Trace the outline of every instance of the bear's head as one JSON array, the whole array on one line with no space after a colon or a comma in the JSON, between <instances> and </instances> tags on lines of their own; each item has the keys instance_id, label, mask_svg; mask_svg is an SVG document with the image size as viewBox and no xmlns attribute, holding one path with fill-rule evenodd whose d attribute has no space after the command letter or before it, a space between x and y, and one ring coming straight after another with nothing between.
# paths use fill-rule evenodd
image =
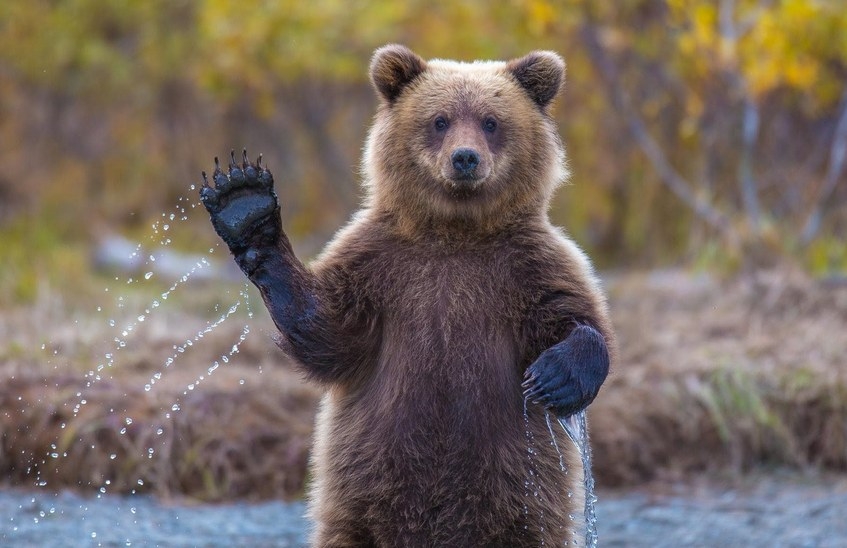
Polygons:
<instances>
[{"instance_id":1,"label":"bear's head","mask_svg":"<svg viewBox=\"0 0 847 548\"><path fill-rule=\"evenodd\" d=\"M489 225L516 215L544 213L554 188L567 177L563 147L548 109L563 83L565 66L563 60L554 52L538 51L508 62L493 61L465 63L442 60L425 61L406 47L391 44L375 51L370 68L370 77L381 101L365 149L364 167L370 205L387 210L411 221L424 220L434 225L444 221L483 222Z\"/></svg>"}]
</instances>

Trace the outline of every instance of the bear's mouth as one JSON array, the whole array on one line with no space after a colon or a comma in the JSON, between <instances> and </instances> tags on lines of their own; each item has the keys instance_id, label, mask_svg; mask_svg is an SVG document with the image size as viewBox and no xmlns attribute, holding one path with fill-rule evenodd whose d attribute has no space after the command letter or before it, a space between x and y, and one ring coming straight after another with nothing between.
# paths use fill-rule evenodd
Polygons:
<instances>
[{"instance_id":1,"label":"bear's mouth","mask_svg":"<svg viewBox=\"0 0 847 548\"><path fill-rule=\"evenodd\" d=\"M479 178L474 174L466 174L448 179L446 184L447 190L451 197L459 199L467 199L476 196L481 192L482 182L483 180Z\"/></svg>"}]
</instances>

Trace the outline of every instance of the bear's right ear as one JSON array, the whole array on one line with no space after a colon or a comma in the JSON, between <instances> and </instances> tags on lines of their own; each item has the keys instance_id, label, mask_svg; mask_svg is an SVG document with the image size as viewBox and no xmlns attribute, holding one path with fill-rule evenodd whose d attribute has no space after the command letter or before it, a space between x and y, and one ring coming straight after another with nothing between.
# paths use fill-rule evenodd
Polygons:
<instances>
[{"instance_id":1,"label":"bear's right ear","mask_svg":"<svg viewBox=\"0 0 847 548\"><path fill-rule=\"evenodd\" d=\"M553 100L560 90L564 79L565 63L559 55L551 51L534 51L523 57L510 61L506 66L506 70L511 73L538 106L543 110Z\"/></svg>"},{"instance_id":2,"label":"bear's right ear","mask_svg":"<svg viewBox=\"0 0 847 548\"><path fill-rule=\"evenodd\" d=\"M426 69L426 62L405 46L394 44L381 47L375 51L370 66L370 79L381 97L390 104L394 102L404 87L410 83Z\"/></svg>"}]
</instances>

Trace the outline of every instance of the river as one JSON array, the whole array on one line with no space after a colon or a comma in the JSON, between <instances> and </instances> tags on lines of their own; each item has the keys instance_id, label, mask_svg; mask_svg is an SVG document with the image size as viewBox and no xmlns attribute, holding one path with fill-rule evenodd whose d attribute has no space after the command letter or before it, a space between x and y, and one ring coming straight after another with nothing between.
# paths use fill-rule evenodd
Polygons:
<instances>
[{"instance_id":1,"label":"river","mask_svg":"<svg viewBox=\"0 0 847 548\"><path fill-rule=\"evenodd\" d=\"M661 548L731 546L760 547L834 548L847 546L847 476L842 474L808 475L771 473L737 480L731 485L703 482L644 487L625 491L599 491L596 512L600 547L644 547ZM149 496L114 496L85 497L78 494L0 490L0 546L17 547L141 546L146 547L305 547L308 529L303 502L220 505L189 505L164 502Z\"/></svg>"}]
</instances>

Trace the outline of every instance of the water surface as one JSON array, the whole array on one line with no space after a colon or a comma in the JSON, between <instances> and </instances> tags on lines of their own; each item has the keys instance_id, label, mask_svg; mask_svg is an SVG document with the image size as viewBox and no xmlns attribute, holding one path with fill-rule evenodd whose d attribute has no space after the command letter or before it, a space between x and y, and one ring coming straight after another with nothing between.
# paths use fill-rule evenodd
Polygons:
<instances>
[{"instance_id":1,"label":"water surface","mask_svg":"<svg viewBox=\"0 0 847 548\"><path fill-rule=\"evenodd\" d=\"M114 496L87 497L71 493L23 492L14 491L0 491L0 546L17 547L143 546L180 547L306 547L308 523L304 517L305 505L301 502L270 502L258 504L202 505L192 506L169 504L148 496Z\"/></svg>"}]
</instances>

